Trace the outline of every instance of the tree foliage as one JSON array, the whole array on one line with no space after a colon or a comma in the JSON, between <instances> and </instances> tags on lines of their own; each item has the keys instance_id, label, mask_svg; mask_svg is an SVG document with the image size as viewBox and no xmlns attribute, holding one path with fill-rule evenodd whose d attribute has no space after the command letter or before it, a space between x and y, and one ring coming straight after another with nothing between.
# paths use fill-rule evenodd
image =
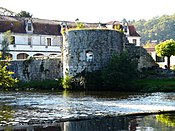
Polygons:
<instances>
[{"instance_id":1,"label":"tree foliage","mask_svg":"<svg viewBox=\"0 0 175 131\"><path fill-rule=\"evenodd\" d=\"M4 60L5 60L7 55L8 55L9 51L9 44L11 44L12 40L11 31L6 31L3 36L3 38L0 51L2 52L2 54L1 59Z\"/></svg>"},{"instance_id":2,"label":"tree foliage","mask_svg":"<svg viewBox=\"0 0 175 131\"><path fill-rule=\"evenodd\" d=\"M175 119L174 115L170 114L158 114L157 116L156 114L156 119L161 122L167 125L167 126L171 126L174 127L175 125Z\"/></svg>"},{"instance_id":3,"label":"tree foliage","mask_svg":"<svg viewBox=\"0 0 175 131\"><path fill-rule=\"evenodd\" d=\"M72 81L73 77L69 76L70 75L66 74L65 78L62 79L62 85L64 89L71 89L72 87Z\"/></svg>"},{"instance_id":4,"label":"tree foliage","mask_svg":"<svg viewBox=\"0 0 175 131\"><path fill-rule=\"evenodd\" d=\"M75 20L76 28L80 29L85 27L84 23L80 22L78 18Z\"/></svg>"},{"instance_id":5,"label":"tree foliage","mask_svg":"<svg viewBox=\"0 0 175 131\"><path fill-rule=\"evenodd\" d=\"M168 39L175 39L175 14L171 15L164 15L160 17L155 17L149 20L144 20L144 19L136 21L132 21L131 23L135 25L137 32L141 35L142 41L142 43L146 43L148 41L158 41L158 44L160 41L164 41Z\"/></svg>"},{"instance_id":6,"label":"tree foliage","mask_svg":"<svg viewBox=\"0 0 175 131\"><path fill-rule=\"evenodd\" d=\"M16 16L20 17L24 17L31 18L32 16L33 15L29 13L31 12L24 11L22 11L18 13L17 14Z\"/></svg>"},{"instance_id":7,"label":"tree foliage","mask_svg":"<svg viewBox=\"0 0 175 131\"><path fill-rule=\"evenodd\" d=\"M6 89L10 87L13 87L15 84L16 82L17 84L18 80L11 77L12 74L14 74L14 72L8 71L7 68L9 65L9 63L4 61L1 61L0 64L0 88L2 89ZM1 53L0 56L1 58Z\"/></svg>"},{"instance_id":8,"label":"tree foliage","mask_svg":"<svg viewBox=\"0 0 175 131\"><path fill-rule=\"evenodd\" d=\"M133 79L136 78L137 72L137 65L138 65L137 61L132 58L131 58L126 52L119 55L114 55L110 61L107 65L102 71L102 75L105 88L106 87L110 87L111 89L118 90L124 90Z\"/></svg>"},{"instance_id":9,"label":"tree foliage","mask_svg":"<svg viewBox=\"0 0 175 131\"><path fill-rule=\"evenodd\" d=\"M169 40L167 40L155 46L156 52L158 56L163 57L161 56L165 56L168 58L167 65L169 70L170 66L170 57L173 55L175 55L175 41L171 39Z\"/></svg>"}]
</instances>

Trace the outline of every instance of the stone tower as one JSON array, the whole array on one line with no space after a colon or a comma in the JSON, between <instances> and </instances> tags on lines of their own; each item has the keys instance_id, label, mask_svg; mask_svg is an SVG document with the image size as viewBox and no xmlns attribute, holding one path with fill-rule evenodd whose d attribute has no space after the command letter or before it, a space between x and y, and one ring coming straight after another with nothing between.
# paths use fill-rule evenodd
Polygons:
<instances>
[{"instance_id":1,"label":"stone tower","mask_svg":"<svg viewBox=\"0 0 175 131\"><path fill-rule=\"evenodd\" d=\"M100 29L84 29L80 30L71 30L65 33L62 52L63 71L63 75L64 77L67 72L69 76L74 76L79 73L83 71L91 72L95 70L98 70L106 64L112 56L113 54L120 53L123 51L123 47L124 42L127 42L127 39L123 39L124 34L114 30Z\"/></svg>"}]
</instances>

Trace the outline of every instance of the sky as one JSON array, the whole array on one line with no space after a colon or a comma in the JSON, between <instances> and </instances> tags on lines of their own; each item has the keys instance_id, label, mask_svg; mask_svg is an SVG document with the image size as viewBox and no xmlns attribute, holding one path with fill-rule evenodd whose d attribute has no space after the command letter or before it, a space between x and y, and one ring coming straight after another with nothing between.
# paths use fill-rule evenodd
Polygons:
<instances>
[{"instance_id":1,"label":"sky","mask_svg":"<svg viewBox=\"0 0 175 131\"><path fill-rule=\"evenodd\" d=\"M0 0L0 7L3 7L15 12L26 11L31 13L35 18L48 19L54 20L73 21L78 18L80 21L85 22L107 22L117 20L115 21L120 21L124 18L126 18L126 20L134 20L145 19L147 20L157 16L160 16L165 14L167 15L171 15L175 13L175 0Z\"/></svg>"}]
</instances>

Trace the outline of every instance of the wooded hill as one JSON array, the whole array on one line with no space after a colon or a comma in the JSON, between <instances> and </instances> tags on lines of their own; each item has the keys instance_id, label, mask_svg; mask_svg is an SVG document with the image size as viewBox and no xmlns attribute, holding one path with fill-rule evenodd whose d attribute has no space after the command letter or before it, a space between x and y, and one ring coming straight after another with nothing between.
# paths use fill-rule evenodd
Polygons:
<instances>
[{"instance_id":1,"label":"wooded hill","mask_svg":"<svg viewBox=\"0 0 175 131\"><path fill-rule=\"evenodd\" d=\"M151 19L146 21L147 20L142 19L137 21L132 21L131 23L136 26L135 27L137 31L141 36L141 41L143 44L148 43L153 41L155 42L156 40L158 44L161 40L162 41L169 39L174 39L175 41L175 14L172 15L164 15L159 17L155 17Z\"/></svg>"}]
</instances>

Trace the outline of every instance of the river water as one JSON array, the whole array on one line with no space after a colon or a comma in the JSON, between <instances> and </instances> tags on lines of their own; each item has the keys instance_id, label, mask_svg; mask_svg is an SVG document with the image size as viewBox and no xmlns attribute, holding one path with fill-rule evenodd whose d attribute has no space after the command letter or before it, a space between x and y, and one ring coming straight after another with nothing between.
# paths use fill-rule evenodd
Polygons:
<instances>
[{"instance_id":1,"label":"river water","mask_svg":"<svg viewBox=\"0 0 175 131\"><path fill-rule=\"evenodd\" d=\"M160 114L148 115L140 115L137 113L145 113L165 111L175 111L175 93L136 93L102 92L71 92L66 91L62 92L44 92L40 93L32 92L0 92L0 130L13 130L11 129L20 130L41 130L74 131L109 131L117 130L121 131L134 130L160 130L160 129L168 131L175 130L175 114L173 113ZM127 114L138 114L133 116Z\"/></svg>"}]
</instances>

